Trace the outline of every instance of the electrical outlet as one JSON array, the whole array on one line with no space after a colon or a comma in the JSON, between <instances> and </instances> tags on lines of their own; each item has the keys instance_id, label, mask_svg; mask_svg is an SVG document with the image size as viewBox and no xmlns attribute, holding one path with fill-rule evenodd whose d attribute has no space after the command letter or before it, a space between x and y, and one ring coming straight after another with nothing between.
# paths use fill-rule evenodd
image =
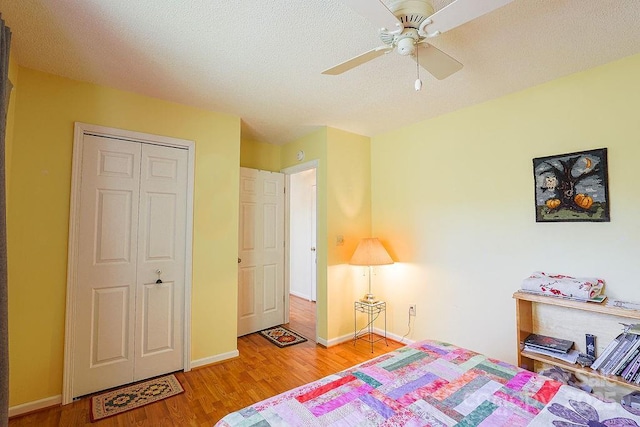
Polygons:
<instances>
[{"instance_id":1,"label":"electrical outlet","mask_svg":"<svg viewBox=\"0 0 640 427\"><path fill-rule=\"evenodd\" d=\"M410 304L409 307L409 316L416 316L416 304Z\"/></svg>"}]
</instances>

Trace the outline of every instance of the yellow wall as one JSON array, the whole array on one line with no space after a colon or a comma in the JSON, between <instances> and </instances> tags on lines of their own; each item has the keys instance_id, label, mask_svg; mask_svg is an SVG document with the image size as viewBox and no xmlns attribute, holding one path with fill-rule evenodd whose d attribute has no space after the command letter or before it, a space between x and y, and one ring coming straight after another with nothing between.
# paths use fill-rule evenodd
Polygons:
<instances>
[{"instance_id":1,"label":"yellow wall","mask_svg":"<svg viewBox=\"0 0 640 427\"><path fill-rule=\"evenodd\" d=\"M372 219L374 233L386 240L394 258L401 262L386 269L384 274L385 296L389 303L390 330L400 335L406 331L408 304L417 303L417 314L410 339L434 338L448 341L515 363L515 305L510 295L519 288L522 279L537 269L579 276L600 276L607 280L606 293L612 298L640 301L640 287L636 284L640 273L640 199L638 193L640 148L638 112L640 108L640 54L613 63L538 86L489 102L377 136L372 141ZM608 147L611 223L535 223L532 158L602 147Z\"/></svg>"},{"instance_id":2,"label":"yellow wall","mask_svg":"<svg viewBox=\"0 0 640 427\"><path fill-rule=\"evenodd\" d=\"M70 80L19 67L19 88L16 99L13 142L10 161L11 173L8 221L10 360L10 406L59 395L62 387L67 251L73 131L75 121L192 140L196 142L192 312L192 361L236 350L237 244L240 119L234 116L219 114L99 86Z\"/></svg>"},{"instance_id":3,"label":"yellow wall","mask_svg":"<svg viewBox=\"0 0 640 427\"><path fill-rule=\"evenodd\" d=\"M328 327L328 336L332 339L342 338L353 334L354 322L354 311L353 302L364 294L368 284L367 278L362 276L363 268L351 266L348 264L360 239L371 236L371 193L370 138L331 128L329 128L327 138L328 143L327 206L328 214L327 235ZM337 245L338 235L344 236L344 245Z\"/></svg>"},{"instance_id":4,"label":"yellow wall","mask_svg":"<svg viewBox=\"0 0 640 427\"><path fill-rule=\"evenodd\" d=\"M283 168L290 167L300 163L296 158L296 154L300 149L306 153L303 162L314 160L320 161L317 172L318 197L317 236L317 312L317 334L327 344L331 344L343 337L353 333L353 303L355 296L364 293L364 287L358 283L359 278L354 279L354 269L347 264L360 238L369 236L371 227L370 204L370 163L369 138L332 128L324 128L283 146L281 159ZM344 245L336 245L338 234L344 237Z\"/></svg>"},{"instance_id":5,"label":"yellow wall","mask_svg":"<svg viewBox=\"0 0 640 427\"><path fill-rule=\"evenodd\" d=\"M265 143L245 138L241 138L240 155L240 166L243 167L268 171L277 172L281 171L281 146L272 144Z\"/></svg>"}]
</instances>

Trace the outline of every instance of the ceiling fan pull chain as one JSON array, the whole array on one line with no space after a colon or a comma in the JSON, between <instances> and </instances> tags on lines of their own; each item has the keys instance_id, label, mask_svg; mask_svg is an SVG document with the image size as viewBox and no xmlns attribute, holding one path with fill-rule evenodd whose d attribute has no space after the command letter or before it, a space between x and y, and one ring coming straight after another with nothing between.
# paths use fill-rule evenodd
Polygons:
<instances>
[{"instance_id":1,"label":"ceiling fan pull chain","mask_svg":"<svg viewBox=\"0 0 640 427\"><path fill-rule=\"evenodd\" d=\"M422 82L420 79L420 74L419 57L419 53L420 47L416 45L416 54L415 52L416 58L416 64L417 78L415 82L415 89L416 91L420 91L422 86Z\"/></svg>"}]
</instances>

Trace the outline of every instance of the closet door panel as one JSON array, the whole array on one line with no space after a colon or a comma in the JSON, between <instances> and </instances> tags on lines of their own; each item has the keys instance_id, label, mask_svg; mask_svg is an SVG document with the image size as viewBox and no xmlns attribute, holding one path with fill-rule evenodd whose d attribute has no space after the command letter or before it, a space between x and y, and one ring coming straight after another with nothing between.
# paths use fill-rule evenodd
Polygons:
<instances>
[{"instance_id":1,"label":"closet door panel","mask_svg":"<svg viewBox=\"0 0 640 427\"><path fill-rule=\"evenodd\" d=\"M171 282L164 282L161 284L149 284L143 285L143 300L141 305L143 312L141 316L144 322L141 340L143 344L141 351L142 358L144 358L161 352L172 351L175 346L175 331L173 317L175 294L175 283Z\"/></svg>"},{"instance_id":2,"label":"closet door panel","mask_svg":"<svg viewBox=\"0 0 640 427\"><path fill-rule=\"evenodd\" d=\"M140 245L137 257L136 311L140 314L136 317L136 350L135 381L182 369L183 365L183 310L185 263L185 239L187 176L187 150L144 144L142 152L138 240Z\"/></svg>"},{"instance_id":3,"label":"closet door panel","mask_svg":"<svg viewBox=\"0 0 640 427\"><path fill-rule=\"evenodd\" d=\"M82 185L80 192L80 209L78 219L79 240L78 247L75 342L73 350L74 370L73 385L74 397L131 382L134 370L134 333L137 237L141 145L103 137L85 135L83 145Z\"/></svg>"}]
</instances>

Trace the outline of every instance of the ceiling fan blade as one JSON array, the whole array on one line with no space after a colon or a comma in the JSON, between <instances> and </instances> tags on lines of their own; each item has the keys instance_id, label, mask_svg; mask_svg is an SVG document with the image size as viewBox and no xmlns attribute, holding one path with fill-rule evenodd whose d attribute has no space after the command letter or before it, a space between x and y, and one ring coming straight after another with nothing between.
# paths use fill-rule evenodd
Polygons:
<instances>
[{"instance_id":1,"label":"ceiling fan blade","mask_svg":"<svg viewBox=\"0 0 640 427\"><path fill-rule=\"evenodd\" d=\"M419 65L439 80L443 79L462 69L463 65L459 62L442 51L427 43L422 43L418 44L417 61ZM412 57L416 60L416 56Z\"/></svg>"},{"instance_id":2,"label":"ceiling fan blade","mask_svg":"<svg viewBox=\"0 0 640 427\"><path fill-rule=\"evenodd\" d=\"M370 21L379 29L384 29L391 33L397 32L399 33L403 30L403 25L389 9L379 0L342 0L342 2L356 12Z\"/></svg>"},{"instance_id":3,"label":"ceiling fan blade","mask_svg":"<svg viewBox=\"0 0 640 427\"><path fill-rule=\"evenodd\" d=\"M456 0L433 14L420 25L419 32L421 36L431 37L443 33L512 2L514 0Z\"/></svg>"},{"instance_id":4,"label":"ceiling fan blade","mask_svg":"<svg viewBox=\"0 0 640 427\"><path fill-rule=\"evenodd\" d=\"M322 74L331 75L336 75L341 74L355 67L381 56L394 48L390 46L381 46L371 50L348 60L337 65L322 72Z\"/></svg>"}]
</instances>

